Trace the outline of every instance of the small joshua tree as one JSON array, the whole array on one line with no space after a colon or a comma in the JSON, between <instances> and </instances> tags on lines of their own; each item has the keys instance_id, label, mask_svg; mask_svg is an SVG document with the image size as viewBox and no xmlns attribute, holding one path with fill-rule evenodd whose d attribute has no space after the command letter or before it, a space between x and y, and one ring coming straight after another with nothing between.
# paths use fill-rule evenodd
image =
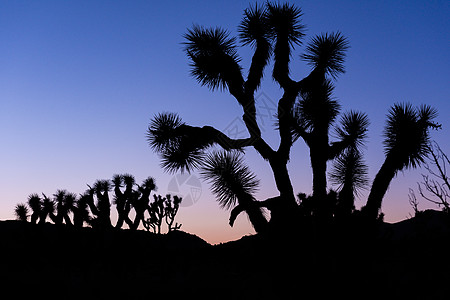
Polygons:
<instances>
[{"instance_id":1,"label":"small joshua tree","mask_svg":"<svg viewBox=\"0 0 450 300\"><path fill-rule=\"evenodd\" d=\"M171 231L180 229L182 224L175 223L175 225L173 225L176 215L179 209L179 206L182 201L182 198L175 195L172 202L172 198L170 194L167 194L166 197L164 211L165 209L165 220L168 227L168 231L171 232Z\"/></svg>"},{"instance_id":2,"label":"small joshua tree","mask_svg":"<svg viewBox=\"0 0 450 300\"><path fill-rule=\"evenodd\" d=\"M111 187L109 180L97 180L94 184L94 188L97 199L97 225L103 229L111 227L110 212L111 208L111 204L109 198L108 192L110 191Z\"/></svg>"},{"instance_id":3,"label":"small joshua tree","mask_svg":"<svg viewBox=\"0 0 450 300\"><path fill-rule=\"evenodd\" d=\"M162 222L165 216L165 212L164 204L166 200L166 198L165 198L160 195L153 195L154 201L148 205L148 210L150 217L147 221L148 226L152 228L154 232L160 234L161 232L161 228Z\"/></svg>"},{"instance_id":4,"label":"small joshua tree","mask_svg":"<svg viewBox=\"0 0 450 300\"><path fill-rule=\"evenodd\" d=\"M139 186L140 197L133 200L133 204L136 214L132 229L137 229L141 221L144 221L145 219L144 215L146 210L149 208L150 194L151 192L157 189L155 182L155 178L149 177L144 180L141 186Z\"/></svg>"},{"instance_id":5,"label":"small joshua tree","mask_svg":"<svg viewBox=\"0 0 450 300\"><path fill-rule=\"evenodd\" d=\"M54 202L48 197L44 194L41 195L43 196L42 203L42 207L41 214L39 222L41 224L45 224L47 216L49 216L52 221L55 222L55 217L54 213L55 209Z\"/></svg>"},{"instance_id":6,"label":"small joshua tree","mask_svg":"<svg viewBox=\"0 0 450 300\"><path fill-rule=\"evenodd\" d=\"M31 208L32 212L30 219L30 222L34 224L36 224L42 212L42 206L41 199L38 194L30 194L28 198L28 206Z\"/></svg>"},{"instance_id":7,"label":"small joshua tree","mask_svg":"<svg viewBox=\"0 0 450 300\"><path fill-rule=\"evenodd\" d=\"M28 218L28 214L29 212L27 207L26 204L21 203L16 205L14 212L17 220L25 222L27 222Z\"/></svg>"}]
</instances>

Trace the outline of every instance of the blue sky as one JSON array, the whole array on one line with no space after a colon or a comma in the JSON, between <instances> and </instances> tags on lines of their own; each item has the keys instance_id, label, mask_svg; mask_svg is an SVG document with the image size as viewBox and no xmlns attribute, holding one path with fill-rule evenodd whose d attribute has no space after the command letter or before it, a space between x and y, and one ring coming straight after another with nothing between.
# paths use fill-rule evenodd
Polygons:
<instances>
[{"instance_id":1,"label":"blue sky","mask_svg":"<svg viewBox=\"0 0 450 300\"><path fill-rule=\"evenodd\" d=\"M166 111L176 112L188 123L194 125L211 125L219 129L229 129L243 112L235 100L225 92L212 92L200 86L189 75L189 62L182 50L183 35L192 24L224 27L234 34L249 1L167 1L155 3L151 1L1 1L0 6L0 162L2 169L0 176L0 219L13 219L14 204L26 201L27 195L37 192L51 194L61 187L79 193L97 179L110 178L114 173L130 172L140 181L150 175L156 178L160 193L165 194L174 175L165 173L160 169L158 158L147 145L145 134L150 118L156 113ZM372 180L383 161L381 135L386 113L392 103L408 101L415 105L426 103L438 109L443 129L432 135L449 154L448 128L450 63L450 3L446 1L331 1L295 1L304 11L303 21L307 28L306 42L315 34L340 30L349 40L350 46L345 64L347 72L339 77L336 83L335 95L345 110L355 109L367 112L371 121L366 156ZM201 196L195 204L180 210L179 217L183 229L197 234L211 242L227 241L253 232L244 215L239 217L233 229L228 226L228 212L220 210L210 193L208 183L201 182ZM421 170L404 172L394 179L384 201L383 210L388 221L400 221L411 212L407 199L408 188L416 186ZM311 173L306 145L299 141L294 147L289 167L296 192L311 192ZM247 153L247 162L261 180L259 199L277 195L269 167L250 149ZM277 101L281 91L273 82L268 68L259 96L266 108ZM299 58L303 47L297 47L290 69L293 78L300 80L311 70ZM260 118L265 136L274 147L278 143L272 126L273 120L260 105ZM239 50L244 68L248 67L251 51L247 47ZM357 202L357 206L364 204L366 199L365 194ZM191 193L190 186L182 186L183 193ZM422 201L422 209L428 205Z\"/></svg>"}]
</instances>

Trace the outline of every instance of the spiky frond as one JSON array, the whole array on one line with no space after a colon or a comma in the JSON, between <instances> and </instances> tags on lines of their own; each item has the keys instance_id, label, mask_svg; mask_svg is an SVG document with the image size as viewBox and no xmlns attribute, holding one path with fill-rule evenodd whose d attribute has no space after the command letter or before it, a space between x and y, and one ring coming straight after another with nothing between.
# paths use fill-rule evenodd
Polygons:
<instances>
[{"instance_id":1,"label":"spiky frond","mask_svg":"<svg viewBox=\"0 0 450 300\"><path fill-rule=\"evenodd\" d=\"M177 148L169 148L164 151L161 156L161 165L167 172L172 173L179 171L182 173L186 171L186 172L190 173L194 169L196 169L200 166L205 155L204 152L198 149L191 149L181 146Z\"/></svg>"},{"instance_id":2,"label":"spiky frond","mask_svg":"<svg viewBox=\"0 0 450 300\"><path fill-rule=\"evenodd\" d=\"M135 179L133 175L129 174L128 175L127 173L122 175L123 181L124 182L126 186L133 186L135 183Z\"/></svg>"},{"instance_id":3,"label":"spiky frond","mask_svg":"<svg viewBox=\"0 0 450 300\"><path fill-rule=\"evenodd\" d=\"M357 147L363 145L364 141L367 137L367 132L370 122L368 118L367 114L361 112L355 111L350 111L343 114L341 118L341 126L336 129L337 135L340 140L349 140L351 146Z\"/></svg>"},{"instance_id":4,"label":"spiky frond","mask_svg":"<svg viewBox=\"0 0 450 300\"><path fill-rule=\"evenodd\" d=\"M267 17L268 21L271 31L272 36L274 37L286 36L288 40L291 47L295 45L300 45L301 41L305 34L304 35L305 26L301 22L301 17L303 14L301 9L293 4L283 3L285 4L277 3L273 3L267 2Z\"/></svg>"},{"instance_id":5,"label":"spiky frond","mask_svg":"<svg viewBox=\"0 0 450 300\"><path fill-rule=\"evenodd\" d=\"M108 180L96 180L93 187L97 192L109 192L111 189L111 182Z\"/></svg>"},{"instance_id":6,"label":"spiky frond","mask_svg":"<svg viewBox=\"0 0 450 300\"><path fill-rule=\"evenodd\" d=\"M55 210L54 203L51 199L44 194L43 195L42 206L42 210L47 213L50 214L54 213Z\"/></svg>"},{"instance_id":7,"label":"spiky frond","mask_svg":"<svg viewBox=\"0 0 450 300\"><path fill-rule=\"evenodd\" d=\"M67 190L63 189L58 189L55 194L52 195L55 197L55 202L60 205L62 205L63 204L65 195L67 194Z\"/></svg>"},{"instance_id":8,"label":"spiky frond","mask_svg":"<svg viewBox=\"0 0 450 300\"><path fill-rule=\"evenodd\" d=\"M390 156L394 158L399 170L410 167L415 168L421 164L428 155L430 150L429 145L430 141L429 128L439 128L439 125L433 123L433 119L437 117L437 111L430 106L424 105L417 109L410 104L394 104L389 111L386 124L383 132L384 140L383 140L385 155Z\"/></svg>"},{"instance_id":9,"label":"spiky frond","mask_svg":"<svg viewBox=\"0 0 450 300\"><path fill-rule=\"evenodd\" d=\"M72 211L73 208L77 200L77 195L74 193L67 192L64 198L64 208L67 212Z\"/></svg>"},{"instance_id":10,"label":"spiky frond","mask_svg":"<svg viewBox=\"0 0 450 300\"><path fill-rule=\"evenodd\" d=\"M184 49L191 60L191 74L201 85L205 85L213 90L218 89L223 89L234 84L238 85L243 83L241 68L239 65L240 60L237 54L236 47L236 39L229 36L229 32L220 28L205 28L201 26L195 25L183 36L186 40Z\"/></svg>"},{"instance_id":11,"label":"spiky frond","mask_svg":"<svg viewBox=\"0 0 450 300\"><path fill-rule=\"evenodd\" d=\"M348 40L339 32L336 33L327 33L319 35L313 38L306 49L306 53L301 56L310 65L316 68L320 69L329 74L335 79L340 74L346 72L343 64L346 56L346 51L349 47Z\"/></svg>"},{"instance_id":12,"label":"spiky frond","mask_svg":"<svg viewBox=\"0 0 450 300\"><path fill-rule=\"evenodd\" d=\"M152 149L157 152L162 152L166 149L176 147L179 143L180 135L177 129L185 123L181 119L177 114L165 112L157 114L151 121L147 133L147 139Z\"/></svg>"},{"instance_id":13,"label":"spiky frond","mask_svg":"<svg viewBox=\"0 0 450 300\"><path fill-rule=\"evenodd\" d=\"M177 115L165 113L155 117L149 127L148 133L150 145L160 153L161 157L161 165L167 172L185 171L190 172L193 168L198 168L204 155L204 150L210 146L215 142L215 135L216 131L207 129L207 126L203 127L194 127L183 124Z\"/></svg>"},{"instance_id":14,"label":"spiky frond","mask_svg":"<svg viewBox=\"0 0 450 300\"><path fill-rule=\"evenodd\" d=\"M216 196L221 207L224 208L229 209L235 205L238 197L250 195L256 191L260 182L244 163L243 158L238 151L230 152L220 151L222 152L214 152L208 155L203 165L202 164L201 176L212 185L212 191Z\"/></svg>"},{"instance_id":15,"label":"spiky frond","mask_svg":"<svg viewBox=\"0 0 450 300\"><path fill-rule=\"evenodd\" d=\"M20 203L15 206L14 213L16 217L17 220L26 222L28 218L29 212L27 207L26 204Z\"/></svg>"},{"instance_id":16,"label":"spiky frond","mask_svg":"<svg viewBox=\"0 0 450 300\"><path fill-rule=\"evenodd\" d=\"M294 108L294 120L298 129L309 131L320 128L328 128L335 120L340 110L340 105L332 96L334 86L330 80L325 80L323 83L313 89L303 93L301 99L296 104ZM296 134L294 126L294 138L297 138L298 132Z\"/></svg>"},{"instance_id":17,"label":"spiky frond","mask_svg":"<svg viewBox=\"0 0 450 300\"><path fill-rule=\"evenodd\" d=\"M151 191L155 191L157 190L156 181L153 177L150 176L144 180L141 187L142 187Z\"/></svg>"},{"instance_id":18,"label":"spiky frond","mask_svg":"<svg viewBox=\"0 0 450 300\"><path fill-rule=\"evenodd\" d=\"M40 196L38 194L34 193L35 194L30 194L28 197L28 204L30 208L31 208L33 212L40 212L42 207L40 206L42 205Z\"/></svg>"},{"instance_id":19,"label":"spiky frond","mask_svg":"<svg viewBox=\"0 0 450 300\"><path fill-rule=\"evenodd\" d=\"M114 174L112 178L112 182L115 187L121 187L122 185L123 180L123 176L118 174Z\"/></svg>"},{"instance_id":20,"label":"spiky frond","mask_svg":"<svg viewBox=\"0 0 450 300\"><path fill-rule=\"evenodd\" d=\"M330 180L333 184L338 185L338 189L340 190L347 186L347 190L348 188L354 196L358 196L360 191L366 189L369 183L368 174L368 166L364 162L361 152L354 148L350 148L345 151L333 161L333 165L329 175Z\"/></svg>"},{"instance_id":21,"label":"spiky frond","mask_svg":"<svg viewBox=\"0 0 450 300\"><path fill-rule=\"evenodd\" d=\"M259 6L256 2L255 5L248 8L244 10L244 16L238 28L239 37L243 45L247 45L256 46L257 41L269 39L270 35L266 11L264 7Z\"/></svg>"}]
</instances>

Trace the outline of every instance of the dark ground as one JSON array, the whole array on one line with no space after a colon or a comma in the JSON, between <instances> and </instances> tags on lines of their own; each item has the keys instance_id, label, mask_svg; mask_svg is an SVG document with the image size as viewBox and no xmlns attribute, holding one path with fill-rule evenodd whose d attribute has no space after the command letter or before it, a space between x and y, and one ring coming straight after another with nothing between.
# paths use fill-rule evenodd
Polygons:
<instances>
[{"instance_id":1,"label":"dark ground","mask_svg":"<svg viewBox=\"0 0 450 300\"><path fill-rule=\"evenodd\" d=\"M51 298L62 299L173 299L179 298L216 299L327 299L339 297L343 299L450 299L450 228L447 216L430 210L418 217L394 224L379 224L371 234L367 234L366 229L355 226L345 230L323 233L316 229L275 236L249 236L233 242L213 246L196 236L180 231L164 235L158 235L142 231L121 230L102 232L87 228L78 229L50 224L36 225L14 221L0 221L0 247L2 263L0 274L1 295L12 295L11 299Z\"/></svg>"}]
</instances>

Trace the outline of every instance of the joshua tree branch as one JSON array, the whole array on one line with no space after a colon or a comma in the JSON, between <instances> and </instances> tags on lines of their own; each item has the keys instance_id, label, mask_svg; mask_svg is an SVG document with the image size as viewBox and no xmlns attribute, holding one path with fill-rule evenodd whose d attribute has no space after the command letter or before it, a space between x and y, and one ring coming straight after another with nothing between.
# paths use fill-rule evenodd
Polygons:
<instances>
[{"instance_id":1,"label":"joshua tree branch","mask_svg":"<svg viewBox=\"0 0 450 300\"><path fill-rule=\"evenodd\" d=\"M241 149L241 148L253 145L252 138L238 139L232 139L220 131L210 126L197 127L186 125L181 125L180 128L181 133L184 133L194 138L198 137L202 137L206 141L213 142L211 143L216 143L226 150L235 149Z\"/></svg>"},{"instance_id":2,"label":"joshua tree branch","mask_svg":"<svg viewBox=\"0 0 450 300\"><path fill-rule=\"evenodd\" d=\"M264 69L267 64L270 54L270 49L271 47L269 42L265 39L261 38L257 43L256 49L252 58L252 62L249 71L247 80L244 85L245 91L248 94L253 94L260 84L263 74Z\"/></svg>"}]
</instances>

